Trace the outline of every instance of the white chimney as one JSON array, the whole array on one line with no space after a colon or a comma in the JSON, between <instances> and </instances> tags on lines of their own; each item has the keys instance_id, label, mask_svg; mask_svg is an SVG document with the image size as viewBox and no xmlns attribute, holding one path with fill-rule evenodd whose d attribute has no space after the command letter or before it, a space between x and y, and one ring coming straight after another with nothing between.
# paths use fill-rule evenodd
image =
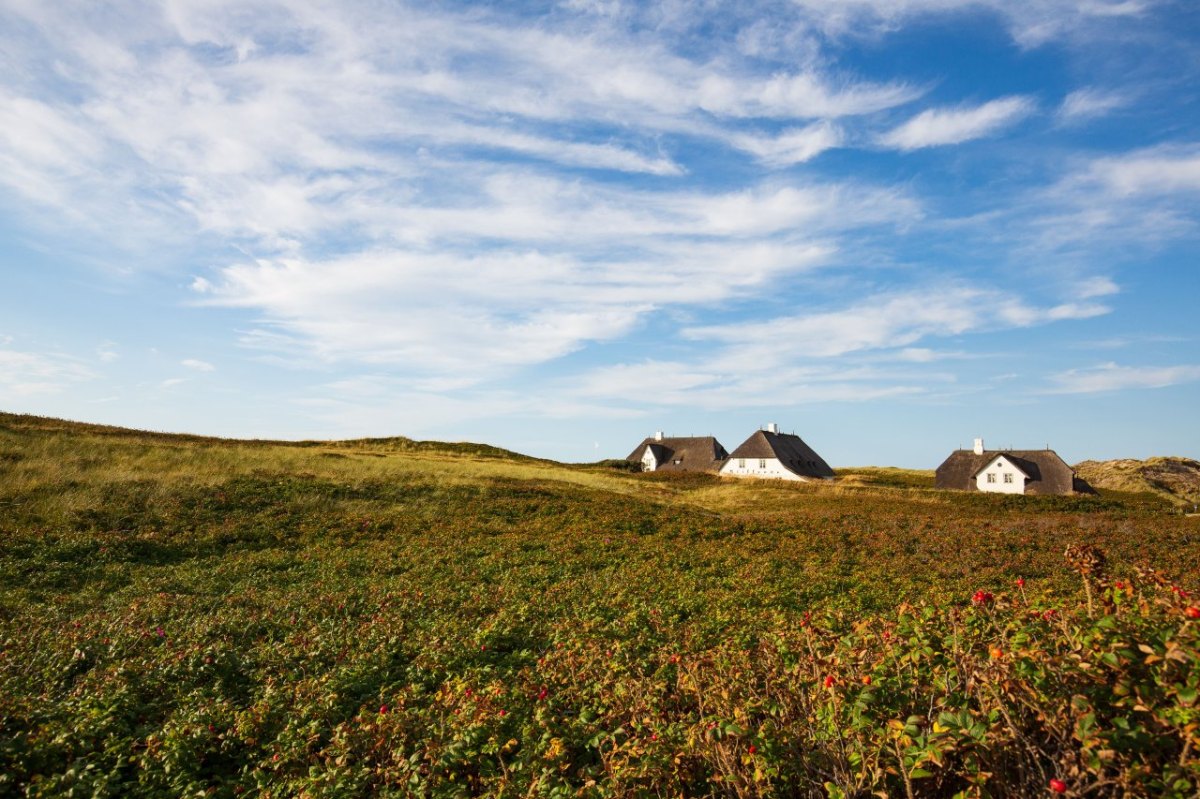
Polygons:
<instances>
[{"instance_id":1,"label":"white chimney","mask_svg":"<svg viewBox=\"0 0 1200 799\"><path fill-rule=\"evenodd\" d=\"M974 453L977 455L982 455L984 452L984 443L982 438L974 438Z\"/></svg>"},{"instance_id":2,"label":"white chimney","mask_svg":"<svg viewBox=\"0 0 1200 799\"><path fill-rule=\"evenodd\" d=\"M655 441L662 441L664 437L663 431L656 431L654 437Z\"/></svg>"},{"instance_id":3,"label":"white chimney","mask_svg":"<svg viewBox=\"0 0 1200 799\"><path fill-rule=\"evenodd\" d=\"M767 425L767 431L774 434L778 434L778 425L772 422Z\"/></svg>"}]
</instances>

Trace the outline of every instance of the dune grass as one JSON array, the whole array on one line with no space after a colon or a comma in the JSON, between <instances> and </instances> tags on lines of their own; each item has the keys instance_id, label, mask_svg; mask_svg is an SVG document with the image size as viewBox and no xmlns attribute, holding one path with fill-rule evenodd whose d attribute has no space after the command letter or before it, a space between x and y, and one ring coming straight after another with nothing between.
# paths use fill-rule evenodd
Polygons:
<instances>
[{"instance_id":1,"label":"dune grass","mask_svg":"<svg viewBox=\"0 0 1200 799\"><path fill-rule=\"evenodd\" d=\"M866 796L1028 796L1060 778L1079 796L1193 795L1199 784L1196 625L1188 616L1200 561L1200 526L1155 497L1135 493L1076 498L995 497L933 491L921 475L858 469L827 485L726 481L703 475L634 475L600 467L558 465L473 445L386 441L271 443L166 436L0 415L0 796L220 796ZM1081 542L1106 552L1108 562L1075 567L1064 565L1063 550Z\"/></svg>"}]
</instances>

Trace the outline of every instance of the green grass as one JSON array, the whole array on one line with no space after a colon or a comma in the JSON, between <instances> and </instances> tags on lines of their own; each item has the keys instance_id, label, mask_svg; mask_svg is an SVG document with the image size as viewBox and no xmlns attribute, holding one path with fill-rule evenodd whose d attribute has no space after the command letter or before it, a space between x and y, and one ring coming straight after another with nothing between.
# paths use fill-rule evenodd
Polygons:
<instances>
[{"instance_id":1,"label":"green grass","mask_svg":"<svg viewBox=\"0 0 1200 799\"><path fill-rule=\"evenodd\" d=\"M1200 525L1148 494L1025 498L935 492L928 474L888 469L849 469L828 485L727 481L705 475L635 475L602 466L562 466L479 445L388 440L284 444L178 437L0 414L0 795L183 796L369 796L865 795L871 792L1025 796L1055 774L1102 784L1089 795L1189 795L1199 783L1195 740L1196 633L1169 581L1194 591L1200 554ZM1139 564L1167 575L1139 577L1136 602L1100 573L1088 578L1099 609L1087 615L1079 576L1063 565L1063 549L1082 541L1108 553L1108 573L1131 581ZM1136 682L1140 711L1113 690L1125 678ZM1090 711L1096 726L1077 737L1073 724ZM984 608L969 603L979 589L998 595ZM1165 654L1148 665L1138 643Z\"/></svg>"}]
</instances>

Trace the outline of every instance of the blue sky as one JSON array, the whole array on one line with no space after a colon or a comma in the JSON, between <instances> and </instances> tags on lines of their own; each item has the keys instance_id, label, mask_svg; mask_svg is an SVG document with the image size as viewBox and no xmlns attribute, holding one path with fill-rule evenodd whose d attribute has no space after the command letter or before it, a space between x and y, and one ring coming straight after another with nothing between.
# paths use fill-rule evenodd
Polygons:
<instances>
[{"instance_id":1,"label":"blue sky","mask_svg":"<svg viewBox=\"0 0 1200 799\"><path fill-rule=\"evenodd\" d=\"M1200 353L1195 318L1200 289L1200 17L1192 3L1149 0L807 0L635 3L610 0L511 3L207 0L107 3L0 0L0 409L146 428L241 437L328 438L389 435L483 441L562 461L621 457L650 432L717 435L730 449L768 421L800 434L833 464L930 467L977 435L991 446L1054 446L1067 460L1200 453Z\"/></svg>"}]
</instances>

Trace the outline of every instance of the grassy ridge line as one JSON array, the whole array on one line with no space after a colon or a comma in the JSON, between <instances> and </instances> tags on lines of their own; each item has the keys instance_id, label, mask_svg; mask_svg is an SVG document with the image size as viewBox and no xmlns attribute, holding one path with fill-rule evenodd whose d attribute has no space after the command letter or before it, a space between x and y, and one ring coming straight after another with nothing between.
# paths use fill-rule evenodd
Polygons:
<instances>
[{"instance_id":1,"label":"grassy ridge line","mask_svg":"<svg viewBox=\"0 0 1200 799\"><path fill-rule=\"evenodd\" d=\"M318 441L313 440L281 441L262 439L235 439L188 434L146 431L45 417L0 412L0 426L7 429L109 437L164 444L220 446L224 445L254 447L297 447L301 448L324 447L339 449L390 452L442 453L470 457L482 457L526 461L551 462L490 445L467 442L422 441L401 437L390 437Z\"/></svg>"}]
</instances>

